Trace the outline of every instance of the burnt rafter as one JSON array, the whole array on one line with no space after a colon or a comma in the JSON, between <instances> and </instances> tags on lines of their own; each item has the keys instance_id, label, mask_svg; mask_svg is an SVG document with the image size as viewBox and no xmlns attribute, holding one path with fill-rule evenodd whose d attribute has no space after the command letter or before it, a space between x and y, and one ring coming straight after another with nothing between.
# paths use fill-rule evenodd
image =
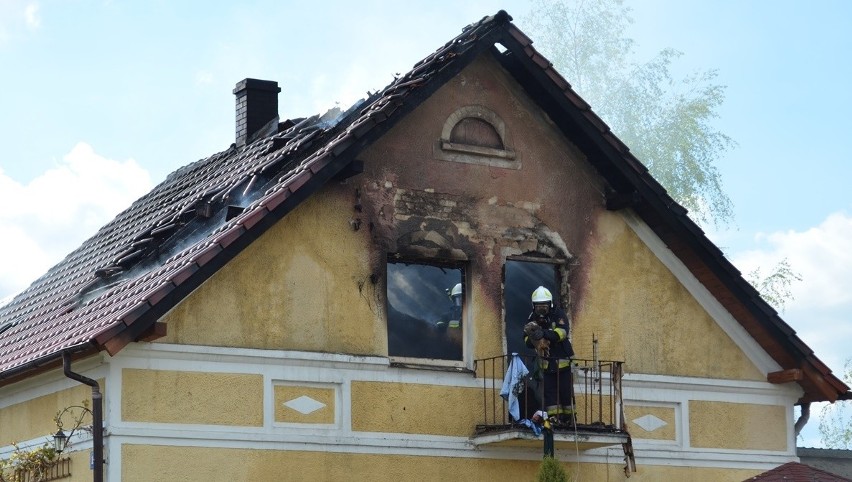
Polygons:
<instances>
[{"instance_id":1,"label":"burnt rafter","mask_svg":"<svg viewBox=\"0 0 852 482\"><path fill-rule=\"evenodd\" d=\"M326 136L325 128L334 128L334 118L341 114L337 110L333 116L312 116L295 123L288 121L284 124L290 126L286 131L268 140L265 154L269 159L248 173L218 182L183 203L184 207L175 214L165 214L150 228L143 231L107 265L95 270L95 277L111 281L88 284L78 295L83 295L113 282L116 277L144 263L151 263L154 258L174 254L174 248L184 244L176 241L200 231L210 231L224 222L228 222L245 211L247 205L261 196L282 172L305 157L317 141L323 140ZM363 171L363 163L352 167L351 176Z\"/></svg>"},{"instance_id":2,"label":"burnt rafter","mask_svg":"<svg viewBox=\"0 0 852 482\"><path fill-rule=\"evenodd\" d=\"M642 199L638 192L635 191L625 192L610 191L606 193L606 209L612 211L616 211L628 208L633 208L639 205Z\"/></svg>"}]
</instances>

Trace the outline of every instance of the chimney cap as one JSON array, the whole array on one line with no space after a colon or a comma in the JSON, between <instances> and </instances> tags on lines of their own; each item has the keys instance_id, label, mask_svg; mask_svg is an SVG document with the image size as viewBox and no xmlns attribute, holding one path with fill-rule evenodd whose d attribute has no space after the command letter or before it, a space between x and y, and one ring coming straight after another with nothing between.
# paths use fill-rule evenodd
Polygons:
<instances>
[{"instance_id":1,"label":"chimney cap","mask_svg":"<svg viewBox=\"0 0 852 482\"><path fill-rule=\"evenodd\" d=\"M250 78L246 78L237 83L233 91L234 94L238 94L242 91L250 89L256 91L265 91L277 93L281 93L281 89L276 81L264 80Z\"/></svg>"}]
</instances>

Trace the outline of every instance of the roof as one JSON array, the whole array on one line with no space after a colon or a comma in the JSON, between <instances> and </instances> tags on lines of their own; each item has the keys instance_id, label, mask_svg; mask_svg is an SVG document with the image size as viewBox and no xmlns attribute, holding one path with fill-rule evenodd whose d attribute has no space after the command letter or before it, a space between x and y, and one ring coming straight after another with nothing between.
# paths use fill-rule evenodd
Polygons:
<instances>
[{"instance_id":1,"label":"roof","mask_svg":"<svg viewBox=\"0 0 852 482\"><path fill-rule=\"evenodd\" d=\"M790 462L780 466L751 478L746 481L779 482L847 482L852 481L852 479L839 476L804 464L794 462Z\"/></svg>"},{"instance_id":2,"label":"roof","mask_svg":"<svg viewBox=\"0 0 852 482\"><path fill-rule=\"evenodd\" d=\"M825 458L842 459L849 460L852 464L852 450L846 449L836 449L812 447L800 447L802 446L796 448L797 455L801 458Z\"/></svg>"},{"instance_id":3,"label":"roof","mask_svg":"<svg viewBox=\"0 0 852 482\"><path fill-rule=\"evenodd\" d=\"M128 343L158 332L157 320L267 229L332 178L358 173L357 155L481 54L491 54L543 109L568 138L586 152L591 163L612 188L607 208L632 207L721 303L805 391L802 402L851 398L849 388L824 365L724 256L627 148L511 21L509 14L502 11L464 28L462 33L413 66L412 70L349 110L281 123L278 132L241 147L236 146L179 169L117 217L0 310L0 384L11 382L59 361L62 351L83 355L103 349L113 355Z\"/></svg>"}]
</instances>

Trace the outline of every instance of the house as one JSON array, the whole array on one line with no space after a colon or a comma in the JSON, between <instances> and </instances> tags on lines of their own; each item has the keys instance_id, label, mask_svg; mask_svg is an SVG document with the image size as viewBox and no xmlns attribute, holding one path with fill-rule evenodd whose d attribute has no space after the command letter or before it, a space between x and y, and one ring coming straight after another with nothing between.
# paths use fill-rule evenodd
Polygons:
<instances>
[{"instance_id":1,"label":"house","mask_svg":"<svg viewBox=\"0 0 852 482\"><path fill-rule=\"evenodd\" d=\"M797 454L803 464L847 478L852 479L852 450L797 447Z\"/></svg>"},{"instance_id":2,"label":"house","mask_svg":"<svg viewBox=\"0 0 852 482\"><path fill-rule=\"evenodd\" d=\"M547 285L570 316L577 361L574 380L579 426L553 432L557 458L585 480L743 480L796 460L794 405L850 399L850 391L787 326L531 43L503 11L469 26L383 90L344 111L298 119L278 119L278 84L250 78L236 84L236 141L230 148L175 171L5 306L0 307L0 457L12 453L11 443L40 444L57 431L53 417L88 400L83 424L95 427L69 434L70 480L89 480L89 453L99 467L102 446L106 480L530 480L542 456L542 438L506 421L506 406L498 394L509 353L526 350L520 340L533 286ZM455 322L449 296L457 286L462 294L459 326L438 331L439 322Z\"/></svg>"}]
</instances>

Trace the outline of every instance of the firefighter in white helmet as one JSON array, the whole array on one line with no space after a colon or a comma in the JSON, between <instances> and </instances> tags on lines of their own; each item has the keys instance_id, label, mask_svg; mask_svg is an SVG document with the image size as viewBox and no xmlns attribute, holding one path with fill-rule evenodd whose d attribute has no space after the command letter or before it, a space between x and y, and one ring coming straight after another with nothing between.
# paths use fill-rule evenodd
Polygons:
<instances>
[{"instance_id":1,"label":"firefighter in white helmet","mask_svg":"<svg viewBox=\"0 0 852 482\"><path fill-rule=\"evenodd\" d=\"M457 283L452 288L447 290L447 294L450 299L451 305L448 313L441 317L436 324L438 331L444 332L448 329L457 329L461 327L462 303L462 283Z\"/></svg>"},{"instance_id":2,"label":"firefighter in white helmet","mask_svg":"<svg viewBox=\"0 0 852 482\"><path fill-rule=\"evenodd\" d=\"M526 346L533 348L537 346L542 338L549 342L548 352L539 350L540 366L543 372L544 409L549 416L556 416L557 421L568 424L574 423L573 384L571 370L571 359L574 355L570 337L570 321L565 313L554 304L552 294L545 286L540 286L531 294L532 310L528 318L528 322L524 329Z\"/></svg>"}]
</instances>

